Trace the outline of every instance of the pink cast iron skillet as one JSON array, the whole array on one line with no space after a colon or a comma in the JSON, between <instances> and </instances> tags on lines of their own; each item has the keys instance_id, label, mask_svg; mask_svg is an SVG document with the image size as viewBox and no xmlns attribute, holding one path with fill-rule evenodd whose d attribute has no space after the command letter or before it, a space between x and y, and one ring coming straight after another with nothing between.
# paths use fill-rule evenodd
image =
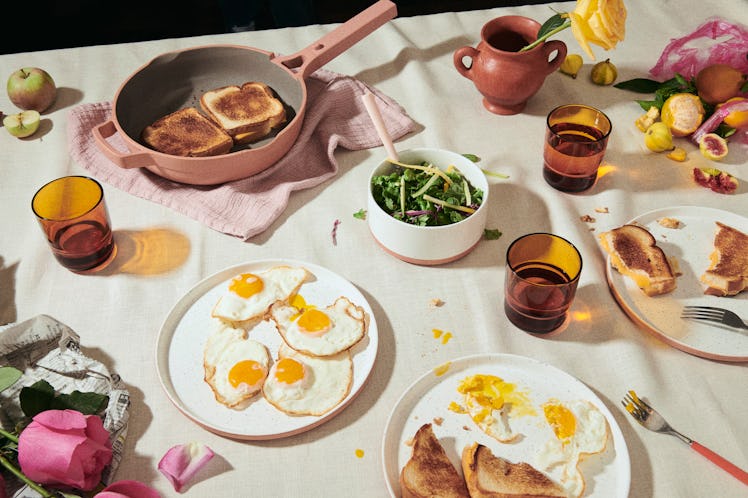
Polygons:
<instances>
[{"instance_id":1,"label":"pink cast iron skillet","mask_svg":"<svg viewBox=\"0 0 748 498\"><path fill-rule=\"evenodd\" d=\"M162 54L138 69L121 86L114 97L111 118L92 129L97 146L106 157L121 168L144 168L169 180L196 185L214 185L252 176L270 167L286 154L295 142L301 130L307 103L306 77L396 16L396 5L389 0L379 1L302 50L288 56L277 56L272 52L238 45L208 45ZM223 155L207 157L183 157L161 153L146 146L140 138L143 128L165 115L185 107L199 107L200 96L207 90L228 85L239 85L248 81L260 81L269 85L287 106L288 122L280 132L242 149ZM118 150L108 139L118 132L127 146L127 151Z\"/></svg>"}]
</instances>

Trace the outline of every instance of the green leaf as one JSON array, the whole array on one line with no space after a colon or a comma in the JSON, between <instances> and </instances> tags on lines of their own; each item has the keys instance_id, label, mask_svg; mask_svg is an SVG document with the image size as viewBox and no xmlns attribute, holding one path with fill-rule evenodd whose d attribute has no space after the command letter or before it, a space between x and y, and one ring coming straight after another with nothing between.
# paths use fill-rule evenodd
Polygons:
<instances>
[{"instance_id":1,"label":"green leaf","mask_svg":"<svg viewBox=\"0 0 748 498\"><path fill-rule=\"evenodd\" d=\"M558 28L566 22L566 21L559 12L551 17L543 24L538 32L537 38L539 39L546 35L552 31Z\"/></svg>"},{"instance_id":2,"label":"green leaf","mask_svg":"<svg viewBox=\"0 0 748 498\"><path fill-rule=\"evenodd\" d=\"M366 219L367 212L366 210L362 208L353 214L353 217L357 219L362 219L362 220Z\"/></svg>"},{"instance_id":3,"label":"green leaf","mask_svg":"<svg viewBox=\"0 0 748 498\"><path fill-rule=\"evenodd\" d=\"M661 87L661 83L657 81L645 78L635 78L629 80L620 82L613 85L616 88L627 90L639 93L653 93Z\"/></svg>"},{"instance_id":4,"label":"green leaf","mask_svg":"<svg viewBox=\"0 0 748 498\"><path fill-rule=\"evenodd\" d=\"M76 390L69 394L60 394L53 399L51 405L51 409L69 409L76 410L86 415L93 415L98 413L105 408L109 400L108 396L102 394L91 392L81 392Z\"/></svg>"},{"instance_id":5,"label":"green leaf","mask_svg":"<svg viewBox=\"0 0 748 498\"><path fill-rule=\"evenodd\" d=\"M498 229L484 229L484 239L489 240L496 240L500 238L502 234Z\"/></svg>"},{"instance_id":6,"label":"green leaf","mask_svg":"<svg viewBox=\"0 0 748 498\"><path fill-rule=\"evenodd\" d=\"M40 380L30 386L27 386L22 389L19 395L19 399L22 410L27 417L32 417L41 412L49 409L52 403L55 393L54 389L46 380Z\"/></svg>"},{"instance_id":7,"label":"green leaf","mask_svg":"<svg viewBox=\"0 0 748 498\"><path fill-rule=\"evenodd\" d=\"M13 367L5 366L0 368L0 391L2 391L13 385L22 375L21 371Z\"/></svg>"},{"instance_id":8,"label":"green leaf","mask_svg":"<svg viewBox=\"0 0 748 498\"><path fill-rule=\"evenodd\" d=\"M471 161L475 163L479 162L482 159L478 156L473 154L466 153L462 155Z\"/></svg>"}]
</instances>

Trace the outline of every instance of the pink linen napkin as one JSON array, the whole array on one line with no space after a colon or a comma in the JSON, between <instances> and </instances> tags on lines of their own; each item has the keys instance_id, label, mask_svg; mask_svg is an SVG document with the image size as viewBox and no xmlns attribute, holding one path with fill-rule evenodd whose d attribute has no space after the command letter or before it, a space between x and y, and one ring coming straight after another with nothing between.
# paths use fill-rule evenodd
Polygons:
<instances>
[{"instance_id":1,"label":"pink linen napkin","mask_svg":"<svg viewBox=\"0 0 748 498\"><path fill-rule=\"evenodd\" d=\"M123 169L111 162L99 151L91 132L93 127L109 119L112 103L104 102L79 105L68 112L68 139L70 153L73 159L97 178L133 195L159 203L201 222L215 230L247 240L267 229L286 207L291 191L313 187L336 175L339 166L333 154L338 145L350 150L359 150L378 146L382 143L361 99L366 89L374 94L389 134L395 140L414 130L415 123L397 102L373 88L351 77L320 69L307 78L307 107L303 125L296 142L284 157L268 169L248 178L210 187L189 185L171 181L143 169ZM109 139L116 149L127 152L123 139L116 134Z\"/></svg>"}]
</instances>

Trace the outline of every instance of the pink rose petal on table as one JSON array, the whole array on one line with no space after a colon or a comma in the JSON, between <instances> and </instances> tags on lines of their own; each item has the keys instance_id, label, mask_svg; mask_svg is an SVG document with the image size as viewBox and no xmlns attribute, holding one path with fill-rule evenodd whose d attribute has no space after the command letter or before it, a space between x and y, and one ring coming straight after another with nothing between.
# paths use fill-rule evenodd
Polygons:
<instances>
[{"instance_id":1,"label":"pink rose petal on table","mask_svg":"<svg viewBox=\"0 0 748 498\"><path fill-rule=\"evenodd\" d=\"M159 463L158 468L162 473L172 484L175 490L180 492L185 484L189 482L200 469L204 467L207 463L214 455L213 451L207 446L203 444L195 442L174 446L168 450Z\"/></svg>"},{"instance_id":2,"label":"pink rose petal on table","mask_svg":"<svg viewBox=\"0 0 748 498\"><path fill-rule=\"evenodd\" d=\"M95 495L94 498L161 498L161 495L157 491L146 485L138 481L130 480L121 480L111 484Z\"/></svg>"}]
</instances>

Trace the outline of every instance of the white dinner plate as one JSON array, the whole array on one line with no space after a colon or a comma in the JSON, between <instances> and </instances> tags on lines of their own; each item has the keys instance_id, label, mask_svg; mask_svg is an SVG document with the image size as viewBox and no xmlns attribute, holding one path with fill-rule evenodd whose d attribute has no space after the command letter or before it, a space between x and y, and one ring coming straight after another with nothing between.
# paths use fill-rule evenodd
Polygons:
<instances>
[{"instance_id":1,"label":"white dinner plate","mask_svg":"<svg viewBox=\"0 0 748 498\"><path fill-rule=\"evenodd\" d=\"M284 259L251 262L227 268L201 281L177 302L166 318L159 333L156 357L158 371L162 385L170 399L183 414L206 429L231 438L247 440L264 440L290 436L313 428L335 416L351 402L363 387L374 365L378 347L378 331L371 307L359 290L350 282L329 270L314 264ZM211 310L234 276L247 272L256 273L280 265L306 268L313 276L301 286L298 293L307 303L321 308L330 305L340 296L344 296L365 310L367 317L367 335L350 350L353 361L353 383L347 397L332 410L321 416L290 416L276 409L259 394L249 406L241 410L231 409L217 402L210 387L204 381L203 350L208 334ZM266 345L274 359L282 340L274 325L266 321L254 327L250 332L253 337Z\"/></svg>"},{"instance_id":2,"label":"white dinner plate","mask_svg":"<svg viewBox=\"0 0 748 498\"><path fill-rule=\"evenodd\" d=\"M748 234L748 219L739 215L719 209L689 206L681 206L660 209L648 212L633 219L628 223L636 223L648 229L666 255L677 260L681 275L677 277L677 288L671 293L652 297L645 295L631 279L625 277L614 269L607 257L607 280L614 296L624 311L633 321L671 346L698 356L716 360L741 362L748 361L748 333L744 330L732 329L708 322L680 319L682 308L687 305L713 306L729 309L744 317L748 316L748 292L729 297L719 297L704 294L705 286L698 278L709 266L716 226L714 222L718 221ZM681 222L680 227L674 229L661 226L657 220L665 217L674 218Z\"/></svg>"},{"instance_id":3,"label":"white dinner plate","mask_svg":"<svg viewBox=\"0 0 748 498\"><path fill-rule=\"evenodd\" d=\"M407 389L397 402L388 419L383 439L382 456L385 478L391 496L400 497L399 474L413 452L408 443L424 423L432 422L433 431L457 469L461 474L460 455L465 446L477 442L490 448L494 454L515 462L524 461L532 465L535 457L551 432L542 415L541 404L553 398L562 401L585 400L593 404L606 418L610 430L605 450L599 454L589 455L578 465L586 481L584 497L628 498L630 483L630 463L628 450L619 426L603 402L582 382L554 366L526 357L507 354L485 354L459 358L425 373ZM501 443L482 432L467 414L460 414L448 409L452 401L464 406L462 396L456 389L465 377L476 374L495 375L527 392L539 416L520 417L512 422L523 435L511 443Z\"/></svg>"}]
</instances>

